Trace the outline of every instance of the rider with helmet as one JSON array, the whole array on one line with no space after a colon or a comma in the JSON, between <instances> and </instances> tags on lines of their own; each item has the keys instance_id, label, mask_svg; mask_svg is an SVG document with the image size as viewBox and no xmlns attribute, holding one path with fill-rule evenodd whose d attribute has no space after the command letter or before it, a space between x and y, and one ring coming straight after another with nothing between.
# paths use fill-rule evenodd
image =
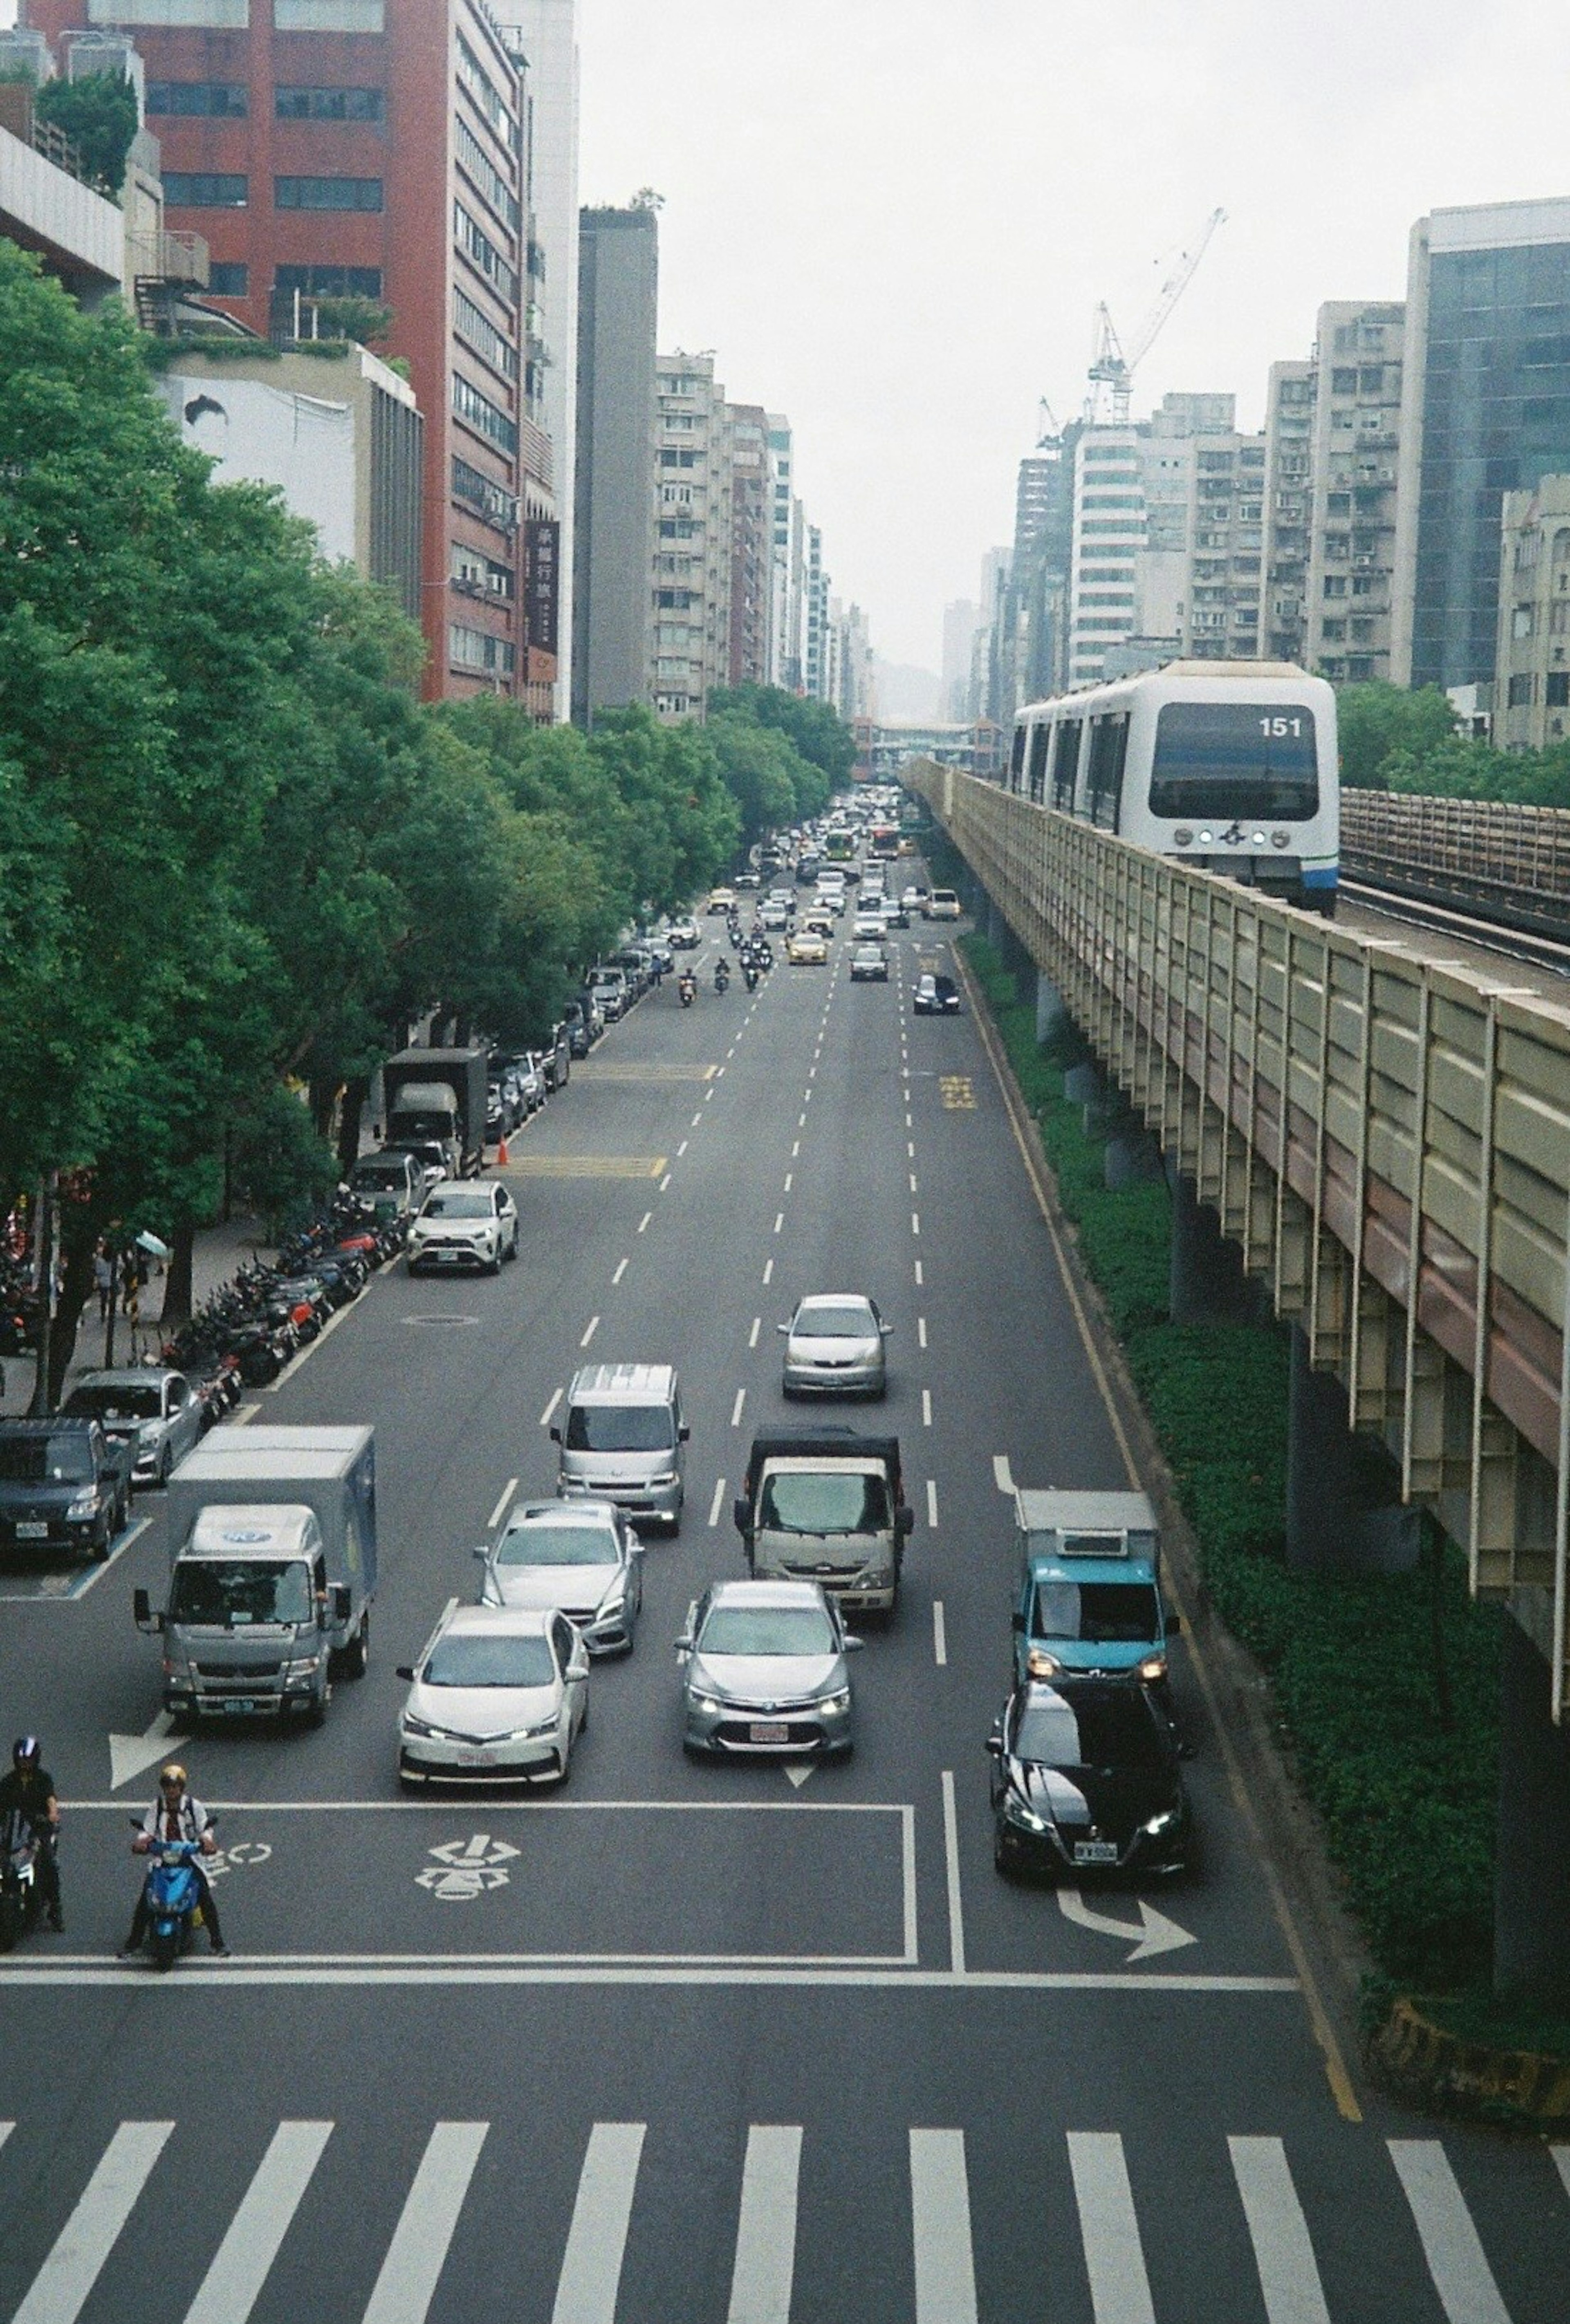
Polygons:
<instances>
[{"instance_id":1,"label":"rider with helmet","mask_svg":"<svg viewBox=\"0 0 1570 2324\"><path fill-rule=\"evenodd\" d=\"M160 1840L198 1841L202 1854L210 1857L217 1852L207 1809L187 1791L186 1769L177 1763L169 1763L160 1771L160 1797L149 1807L131 1849L137 1855L149 1854ZM229 1950L223 1941L217 1909L208 1878L199 1861L193 1859L189 1868L198 1886L202 1914L213 1954L226 1957ZM139 1895L131 1930L122 1955L135 1954L145 1937L148 1915L145 1885Z\"/></svg>"},{"instance_id":2,"label":"rider with helmet","mask_svg":"<svg viewBox=\"0 0 1570 2324\"><path fill-rule=\"evenodd\" d=\"M17 1824L24 1824L38 1841L36 1869L39 1891L46 1904L50 1926L57 1932L64 1931L57 1855L60 1813L53 1779L42 1766L42 1744L36 1736L23 1735L13 1746L11 1772L0 1780L0 1831L7 1846L13 1844Z\"/></svg>"}]
</instances>

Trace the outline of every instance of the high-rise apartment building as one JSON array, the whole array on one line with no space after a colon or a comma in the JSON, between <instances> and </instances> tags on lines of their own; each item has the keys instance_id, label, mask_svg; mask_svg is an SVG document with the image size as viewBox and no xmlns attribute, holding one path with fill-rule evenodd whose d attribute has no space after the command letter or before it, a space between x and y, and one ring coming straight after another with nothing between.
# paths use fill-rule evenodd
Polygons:
<instances>
[{"instance_id":1,"label":"high-rise apartment building","mask_svg":"<svg viewBox=\"0 0 1570 2324\"><path fill-rule=\"evenodd\" d=\"M1267 659L1302 663L1307 633L1308 532L1313 479L1314 415L1317 366L1313 359L1276 363L1270 370L1266 412L1265 525L1265 577L1261 633Z\"/></svg>"},{"instance_id":2,"label":"high-rise apartment building","mask_svg":"<svg viewBox=\"0 0 1570 2324\"><path fill-rule=\"evenodd\" d=\"M689 555L695 522L690 506L655 507L657 309L657 215L651 207L583 209L579 225L571 716L586 730L597 711L647 698L651 634L651 561L656 548Z\"/></svg>"},{"instance_id":3,"label":"high-rise apartment building","mask_svg":"<svg viewBox=\"0 0 1570 2324\"><path fill-rule=\"evenodd\" d=\"M804 568L801 508L794 488L792 430L785 415L769 414L768 423L772 501L770 683L790 692L801 691L803 665L802 576Z\"/></svg>"},{"instance_id":4,"label":"high-rise apartment building","mask_svg":"<svg viewBox=\"0 0 1570 2324\"><path fill-rule=\"evenodd\" d=\"M1267 452L1265 438L1230 431L1196 434L1188 447L1187 575L1179 633L1186 658L1251 659L1259 658L1263 568L1264 490Z\"/></svg>"},{"instance_id":5,"label":"high-rise apartment building","mask_svg":"<svg viewBox=\"0 0 1570 2324\"><path fill-rule=\"evenodd\" d=\"M829 629L829 578L824 561L821 528L810 524L807 527L805 634L803 691L810 698L825 702L829 699L830 674L827 657Z\"/></svg>"},{"instance_id":6,"label":"high-rise apartment building","mask_svg":"<svg viewBox=\"0 0 1570 2324\"><path fill-rule=\"evenodd\" d=\"M161 142L168 224L202 234L211 248L209 292L256 332L282 339L317 334L316 301L354 296L390 309L386 351L406 362L424 420L422 622L429 648L427 690L437 696L501 690L550 715L555 672L555 521L550 444L542 425L545 348L530 331L526 296L531 249L529 115L524 69L482 0L31 0L31 20L52 37L83 24L131 30L144 61L149 125Z\"/></svg>"},{"instance_id":7,"label":"high-rise apartment building","mask_svg":"<svg viewBox=\"0 0 1570 2324\"><path fill-rule=\"evenodd\" d=\"M1497 746L1511 750L1541 749L1562 742L1570 733L1570 474L1545 476L1534 489L1507 493L1503 497L1492 735Z\"/></svg>"},{"instance_id":8,"label":"high-rise apartment building","mask_svg":"<svg viewBox=\"0 0 1570 2324\"><path fill-rule=\"evenodd\" d=\"M531 187L535 229L528 248L529 302L525 309L525 329L543 343L546 357L540 392L542 423L552 447L559 538L556 580L560 609L555 701L557 717L567 717L571 701L572 606L576 518L575 491L578 251L578 146L579 63L577 42L577 0L487 0L493 14L504 27L516 27L526 60L528 97L531 119Z\"/></svg>"},{"instance_id":9,"label":"high-rise apartment building","mask_svg":"<svg viewBox=\"0 0 1570 2324\"><path fill-rule=\"evenodd\" d=\"M1390 677L1399 438L1403 384L1404 309L1399 302L1329 302L1319 309L1316 338L1316 364L1305 650L1307 667L1334 681L1387 679Z\"/></svg>"},{"instance_id":10,"label":"high-rise apartment building","mask_svg":"<svg viewBox=\"0 0 1570 2324\"><path fill-rule=\"evenodd\" d=\"M715 379L713 355L679 353L657 357L654 514L659 530L651 566L645 570L651 608L651 693L656 714L666 720L705 715L709 689L729 682L731 639L731 468L725 393Z\"/></svg>"},{"instance_id":11,"label":"high-rise apartment building","mask_svg":"<svg viewBox=\"0 0 1570 2324\"><path fill-rule=\"evenodd\" d=\"M945 721L962 722L974 715L971 699L972 661L980 609L974 600L956 600L946 605L943 618L940 711Z\"/></svg>"},{"instance_id":12,"label":"high-rise apartment building","mask_svg":"<svg viewBox=\"0 0 1570 2324\"><path fill-rule=\"evenodd\" d=\"M1487 681L1493 674L1498 631L1501 521L1504 493L1534 489L1547 475L1570 472L1570 199L1556 198L1436 211L1415 225L1410 240L1400 431L1390 675L1399 685L1456 687Z\"/></svg>"},{"instance_id":13,"label":"high-rise apartment building","mask_svg":"<svg viewBox=\"0 0 1570 2324\"><path fill-rule=\"evenodd\" d=\"M1129 637L1139 628L1136 564L1145 539L1144 497L1140 435L1132 424L1120 427L1086 426L1075 447L1069 621L1069 683L1075 686L1099 681L1104 674L1107 647ZM1006 719L1017 705L1004 705L998 713Z\"/></svg>"},{"instance_id":14,"label":"high-rise apartment building","mask_svg":"<svg viewBox=\"0 0 1570 2324\"><path fill-rule=\"evenodd\" d=\"M726 406L731 476L731 564L729 685L769 684L772 562L773 501L767 415L758 407L731 404Z\"/></svg>"}]
</instances>

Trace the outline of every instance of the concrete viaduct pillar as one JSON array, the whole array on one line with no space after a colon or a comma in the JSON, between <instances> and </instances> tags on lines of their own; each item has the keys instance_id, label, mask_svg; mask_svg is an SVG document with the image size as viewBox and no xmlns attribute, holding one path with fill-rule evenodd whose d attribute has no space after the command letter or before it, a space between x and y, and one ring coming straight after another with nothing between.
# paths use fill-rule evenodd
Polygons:
<instances>
[{"instance_id":1,"label":"concrete viaduct pillar","mask_svg":"<svg viewBox=\"0 0 1570 2324\"><path fill-rule=\"evenodd\" d=\"M1496 1837L1493 1983L1497 1993L1521 1992L1561 2005L1570 2001L1570 1729L1552 1723L1549 1666L1519 1622L1510 1617L1503 1625L1499 1812Z\"/></svg>"},{"instance_id":2,"label":"concrete viaduct pillar","mask_svg":"<svg viewBox=\"0 0 1570 2324\"><path fill-rule=\"evenodd\" d=\"M1313 1369L1307 1334L1296 1323L1291 1327L1286 1512L1286 1550L1288 1565L1302 1572L1383 1573L1405 1572L1417 1563L1421 1546L1421 1517L1418 1508L1401 1506L1393 1465L1381 1443L1350 1426L1346 1392L1334 1375Z\"/></svg>"}]
</instances>

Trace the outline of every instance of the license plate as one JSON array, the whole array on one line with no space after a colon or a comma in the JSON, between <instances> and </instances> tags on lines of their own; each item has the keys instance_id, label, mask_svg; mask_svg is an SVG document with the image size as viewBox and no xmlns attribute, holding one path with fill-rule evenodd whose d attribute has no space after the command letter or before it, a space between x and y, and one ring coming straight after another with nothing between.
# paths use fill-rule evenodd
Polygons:
<instances>
[{"instance_id":1,"label":"license plate","mask_svg":"<svg viewBox=\"0 0 1570 2324\"><path fill-rule=\"evenodd\" d=\"M750 1727L750 1740L760 1745L782 1744L789 1741L789 1727L783 1722L753 1722Z\"/></svg>"},{"instance_id":2,"label":"license plate","mask_svg":"<svg viewBox=\"0 0 1570 2324\"><path fill-rule=\"evenodd\" d=\"M490 1764L490 1755L482 1749L461 1749L457 1756L459 1765L466 1766L484 1766Z\"/></svg>"},{"instance_id":3,"label":"license plate","mask_svg":"<svg viewBox=\"0 0 1570 2324\"><path fill-rule=\"evenodd\" d=\"M231 1698L226 1700L222 1705L225 1715L234 1716L252 1714L255 1710L254 1698Z\"/></svg>"},{"instance_id":4,"label":"license plate","mask_svg":"<svg viewBox=\"0 0 1570 2324\"><path fill-rule=\"evenodd\" d=\"M1118 1860L1118 1849L1114 1843L1104 1840L1075 1842L1073 1852L1076 1864L1094 1865L1115 1864Z\"/></svg>"},{"instance_id":5,"label":"license plate","mask_svg":"<svg viewBox=\"0 0 1570 2324\"><path fill-rule=\"evenodd\" d=\"M18 1540L47 1540L50 1529L47 1521L18 1521L14 1528Z\"/></svg>"}]
</instances>

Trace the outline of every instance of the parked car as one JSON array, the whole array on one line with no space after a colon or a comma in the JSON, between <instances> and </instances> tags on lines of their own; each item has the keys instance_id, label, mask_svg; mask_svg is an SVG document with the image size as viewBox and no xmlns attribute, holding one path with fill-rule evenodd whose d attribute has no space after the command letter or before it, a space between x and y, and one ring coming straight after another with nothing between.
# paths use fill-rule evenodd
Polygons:
<instances>
[{"instance_id":1,"label":"parked car","mask_svg":"<svg viewBox=\"0 0 1570 2324\"><path fill-rule=\"evenodd\" d=\"M470 1267L496 1275L504 1259L518 1258L520 1221L508 1187L494 1180L457 1182L439 1186L429 1193L410 1228L406 1249L408 1271L411 1276L428 1268L456 1270Z\"/></svg>"},{"instance_id":2,"label":"parked car","mask_svg":"<svg viewBox=\"0 0 1570 2324\"><path fill-rule=\"evenodd\" d=\"M683 1680L684 1746L689 1753L742 1757L849 1754L854 1740L848 1657L864 1641L845 1632L839 1613L815 1582L725 1581L716 1583L691 1605L676 1649Z\"/></svg>"},{"instance_id":3,"label":"parked car","mask_svg":"<svg viewBox=\"0 0 1570 2324\"><path fill-rule=\"evenodd\" d=\"M448 1179L450 1175L448 1153L439 1140L411 1140L406 1142L395 1142L381 1148L378 1158L402 1154L408 1157L418 1173L417 1198L421 1199L433 1187Z\"/></svg>"},{"instance_id":4,"label":"parked car","mask_svg":"<svg viewBox=\"0 0 1570 2324\"><path fill-rule=\"evenodd\" d=\"M608 1499L557 1499L525 1502L513 1508L498 1541L474 1553L485 1562L481 1603L536 1609L559 1609L572 1623L591 1654L631 1653L641 1604L643 1547L625 1514Z\"/></svg>"},{"instance_id":5,"label":"parked car","mask_svg":"<svg viewBox=\"0 0 1570 2324\"><path fill-rule=\"evenodd\" d=\"M1048 1683L1026 1681L1013 1690L989 1738L995 1866L1004 1875L1031 1868L1080 1884L1087 1875L1148 1872L1171 1876L1188 1868L1194 1846L1191 1813L1170 1725L1136 1679L1063 1677Z\"/></svg>"},{"instance_id":6,"label":"parked car","mask_svg":"<svg viewBox=\"0 0 1570 2324\"><path fill-rule=\"evenodd\" d=\"M565 1005L562 1027L568 1047L569 1056L576 1060L586 1059L593 1040L587 1011L584 1004L575 999Z\"/></svg>"},{"instance_id":7,"label":"parked car","mask_svg":"<svg viewBox=\"0 0 1570 2324\"><path fill-rule=\"evenodd\" d=\"M415 1664L397 1669L410 1689L399 1722L399 1775L402 1784L565 1782L573 1748L586 1719L588 1653L564 1615L558 1611L454 1603L443 1615Z\"/></svg>"},{"instance_id":8,"label":"parked car","mask_svg":"<svg viewBox=\"0 0 1570 2324\"><path fill-rule=\"evenodd\" d=\"M129 1367L123 1370L97 1370L83 1375L61 1407L64 1417L97 1420L108 1437L131 1450L134 1484L164 1486L173 1467L196 1445L204 1432L203 1403L183 1373L171 1369Z\"/></svg>"},{"instance_id":9,"label":"parked car","mask_svg":"<svg viewBox=\"0 0 1570 2324\"><path fill-rule=\"evenodd\" d=\"M411 1155L401 1149L385 1149L362 1157L355 1165L348 1180L351 1194L359 1201L370 1204L378 1217L407 1218L417 1208L424 1190L422 1170Z\"/></svg>"},{"instance_id":10,"label":"parked car","mask_svg":"<svg viewBox=\"0 0 1570 2324\"><path fill-rule=\"evenodd\" d=\"M813 1295L800 1299L790 1322L778 1326L785 1340L781 1386L786 1396L813 1392L864 1395L881 1398L886 1392L885 1342L893 1329L883 1322L875 1303L863 1294Z\"/></svg>"},{"instance_id":11,"label":"parked car","mask_svg":"<svg viewBox=\"0 0 1570 2324\"><path fill-rule=\"evenodd\" d=\"M518 1117L511 1090L500 1081L487 1084L485 1123L485 1139L487 1144L494 1144L506 1138L516 1125Z\"/></svg>"},{"instance_id":12,"label":"parked car","mask_svg":"<svg viewBox=\"0 0 1570 2324\"><path fill-rule=\"evenodd\" d=\"M589 990L599 1007L606 1023L617 1022L630 1005L633 997L624 976L620 969L609 966L596 969L590 975Z\"/></svg>"},{"instance_id":13,"label":"parked car","mask_svg":"<svg viewBox=\"0 0 1570 2324\"><path fill-rule=\"evenodd\" d=\"M570 1076L571 1049L565 1019L551 1028L546 1042L538 1054L547 1092L553 1093L565 1085Z\"/></svg>"},{"instance_id":14,"label":"parked car","mask_svg":"<svg viewBox=\"0 0 1570 2324\"><path fill-rule=\"evenodd\" d=\"M596 1042L604 1033L605 1022L604 1011L599 1001L589 986L580 988L576 999L583 1013L590 1046Z\"/></svg>"},{"instance_id":15,"label":"parked car","mask_svg":"<svg viewBox=\"0 0 1570 2324\"><path fill-rule=\"evenodd\" d=\"M0 1545L74 1549L103 1563L126 1519L131 1494L131 1455L125 1443L112 1443L96 1417L51 1418L0 1421Z\"/></svg>"},{"instance_id":16,"label":"parked car","mask_svg":"<svg viewBox=\"0 0 1570 2324\"><path fill-rule=\"evenodd\" d=\"M544 1072L534 1052L523 1052L513 1068L522 1111L531 1116L544 1105L548 1093Z\"/></svg>"},{"instance_id":17,"label":"parked car","mask_svg":"<svg viewBox=\"0 0 1570 2324\"><path fill-rule=\"evenodd\" d=\"M960 1012L960 996L955 981L948 976L928 973L919 978L912 998L912 1011L917 1014L956 1014Z\"/></svg>"}]
</instances>

